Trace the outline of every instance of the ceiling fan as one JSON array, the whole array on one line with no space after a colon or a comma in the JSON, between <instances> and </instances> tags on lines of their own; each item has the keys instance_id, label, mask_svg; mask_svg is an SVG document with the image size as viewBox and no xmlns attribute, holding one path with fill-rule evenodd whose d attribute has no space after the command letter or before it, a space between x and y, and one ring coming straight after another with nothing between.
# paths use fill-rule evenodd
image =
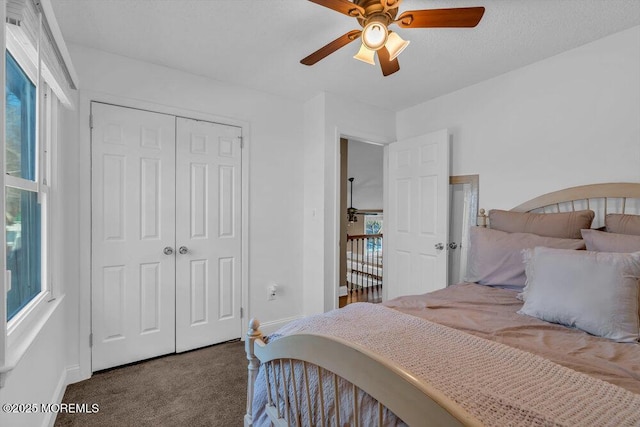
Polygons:
<instances>
[{"instance_id":1,"label":"ceiling fan","mask_svg":"<svg viewBox=\"0 0 640 427\"><path fill-rule=\"evenodd\" d=\"M360 37L363 43L354 58L370 64L375 65L374 57L377 55L384 76L391 75L399 70L398 56L410 42L402 39L397 33L391 31L387 28L394 23L403 28L468 28L475 27L481 19L484 13L484 7L473 7L406 11L398 15L398 8L403 0L308 0L357 19L363 30L353 30L339 37L301 60L302 64L310 66Z\"/></svg>"}]
</instances>

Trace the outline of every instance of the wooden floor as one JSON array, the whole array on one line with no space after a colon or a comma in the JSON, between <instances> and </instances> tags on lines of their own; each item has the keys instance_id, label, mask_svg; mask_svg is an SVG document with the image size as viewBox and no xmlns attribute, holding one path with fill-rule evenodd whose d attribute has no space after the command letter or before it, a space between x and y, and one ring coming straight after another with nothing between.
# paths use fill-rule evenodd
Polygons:
<instances>
[{"instance_id":1,"label":"wooden floor","mask_svg":"<svg viewBox=\"0 0 640 427\"><path fill-rule=\"evenodd\" d=\"M349 304L357 302L363 302L378 303L382 302L382 291L381 287L376 288L374 287L372 288L349 291L347 295L339 297L339 307L341 308Z\"/></svg>"}]
</instances>

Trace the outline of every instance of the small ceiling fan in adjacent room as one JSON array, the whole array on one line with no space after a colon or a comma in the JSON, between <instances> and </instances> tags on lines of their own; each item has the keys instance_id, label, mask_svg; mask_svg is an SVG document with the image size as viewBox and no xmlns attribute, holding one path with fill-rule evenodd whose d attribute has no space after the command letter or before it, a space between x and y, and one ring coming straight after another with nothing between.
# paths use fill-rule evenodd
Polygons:
<instances>
[{"instance_id":1,"label":"small ceiling fan in adjacent room","mask_svg":"<svg viewBox=\"0 0 640 427\"><path fill-rule=\"evenodd\" d=\"M481 19L484 13L484 7L473 7L406 11L398 15L398 8L403 0L308 0L357 19L362 29L350 31L314 52L300 61L304 65L312 65L355 40L361 37L362 43L359 52L353 57L369 64L375 65L375 59L377 55L384 77L396 72L400 69L397 57L406 47L410 43L401 38L396 32L391 31L387 28L394 23L403 28L468 28L475 27Z\"/></svg>"}]
</instances>

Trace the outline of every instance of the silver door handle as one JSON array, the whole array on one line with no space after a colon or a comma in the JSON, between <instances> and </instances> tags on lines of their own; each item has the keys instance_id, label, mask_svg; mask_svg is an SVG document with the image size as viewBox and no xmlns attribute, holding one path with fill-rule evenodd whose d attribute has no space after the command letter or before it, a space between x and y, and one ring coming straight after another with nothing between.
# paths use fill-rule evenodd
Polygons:
<instances>
[{"instance_id":1,"label":"silver door handle","mask_svg":"<svg viewBox=\"0 0 640 427\"><path fill-rule=\"evenodd\" d=\"M172 247L171 247L168 246L163 249L163 253L166 255L172 255L174 251Z\"/></svg>"},{"instance_id":2,"label":"silver door handle","mask_svg":"<svg viewBox=\"0 0 640 427\"><path fill-rule=\"evenodd\" d=\"M179 253L184 255L185 254L188 252L188 248L185 246L181 246L179 249Z\"/></svg>"},{"instance_id":3,"label":"silver door handle","mask_svg":"<svg viewBox=\"0 0 640 427\"><path fill-rule=\"evenodd\" d=\"M439 243L435 244L435 249L438 250L443 250L444 248L444 244L442 243Z\"/></svg>"},{"instance_id":4,"label":"silver door handle","mask_svg":"<svg viewBox=\"0 0 640 427\"><path fill-rule=\"evenodd\" d=\"M453 250L457 249L458 246L456 242L452 242L450 243L449 243L448 247Z\"/></svg>"}]
</instances>

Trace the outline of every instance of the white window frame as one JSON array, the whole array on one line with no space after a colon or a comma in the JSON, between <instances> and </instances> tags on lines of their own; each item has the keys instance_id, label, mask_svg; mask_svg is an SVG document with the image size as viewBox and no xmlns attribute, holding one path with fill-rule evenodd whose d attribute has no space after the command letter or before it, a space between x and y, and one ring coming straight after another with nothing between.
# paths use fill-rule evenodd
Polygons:
<instances>
[{"instance_id":1,"label":"white window frame","mask_svg":"<svg viewBox=\"0 0 640 427\"><path fill-rule=\"evenodd\" d=\"M366 229L366 225L367 221L371 220L372 221L381 221L383 224L381 228L380 233L375 233L377 234L381 234L383 233L384 225L384 218L383 214L364 214L363 217L363 222L364 234L369 234Z\"/></svg>"},{"instance_id":2,"label":"white window frame","mask_svg":"<svg viewBox=\"0 0 640 427\"><path fill-rule=\"evenodd\" d=\"M41 207L41 291L9 321L7 321L6 300L8 285L5 283L5 292L0 292L2 336L0 340L0 354L0 388L4 385L6 376L18 363L60 302L52 284L51 249L52 194L51 189L55 177L57 144L58 101L49 85L41 77L39 60L26 50L13 32L11 26L6 26L5 37L5 49L9 52L36 87L36 176L34 181L3 174L2 191L2 210L6 209L5 202L6 187L12 187L38 193L38 201ZM6 131L3 127L1 138L2 161L4 170L6 143L4 135ZM1 253L3 267L6 272L6 254L4 248ZM3 230L2 247L7 248ZM6 107L2 107L2 114L6 115ZM5 282L10 276L5 272ZM6 70L2 75L6 78Z\"/></svg>"}]
</instances>

